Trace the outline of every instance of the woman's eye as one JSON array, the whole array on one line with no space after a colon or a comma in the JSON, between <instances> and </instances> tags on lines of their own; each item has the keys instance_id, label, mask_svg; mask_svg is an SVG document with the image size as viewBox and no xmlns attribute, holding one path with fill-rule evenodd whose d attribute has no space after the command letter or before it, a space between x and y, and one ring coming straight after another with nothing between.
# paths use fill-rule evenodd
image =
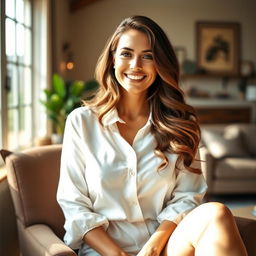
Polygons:
<instances>
[{"instance_id":1,"label":"woman's eye","mask_svg":"<svg viewBox=\"0 0 256 256\"><path fill-rule=\"evenodd\" d=\"M131 53L127 52L122 52L120 55L124 57L131 57Z\"/></svg>"},{"instance_id":2,"label":"woman's eye","mask_svg":"<svg viewBox=\"0 0 256 256\"><path fill-rule=\"evenodd\" d=\"M142 57L145 59L153 60L153 58L152 54L147 54Z\"/></svg>"}]
</instances>

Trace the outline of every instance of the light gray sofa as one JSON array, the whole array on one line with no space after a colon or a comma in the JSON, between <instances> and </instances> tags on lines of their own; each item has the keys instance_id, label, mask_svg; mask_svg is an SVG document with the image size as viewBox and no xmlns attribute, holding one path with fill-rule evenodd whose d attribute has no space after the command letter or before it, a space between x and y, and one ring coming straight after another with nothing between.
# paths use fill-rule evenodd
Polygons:
<instances>
[{"instance_id":1,"label":"light gray sofa","mask_svg":"<svg viewBox=\"0 0 256 256\"><path fill-rule=\"evenodd\" d=\"M233 194L252 193L256 193L256 124L233 124L231 125L205 125L201 127L202 131L202 146L200 149L200 154L203 161L202 165L202 170L208 185L208 194Z\"/></svg>"}]
</instances>

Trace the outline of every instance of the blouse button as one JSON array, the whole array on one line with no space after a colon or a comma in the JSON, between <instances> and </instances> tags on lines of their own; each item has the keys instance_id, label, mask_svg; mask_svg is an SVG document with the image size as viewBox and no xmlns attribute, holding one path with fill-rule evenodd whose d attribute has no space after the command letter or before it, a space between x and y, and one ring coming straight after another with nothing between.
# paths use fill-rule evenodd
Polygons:
<instances>
[{"instance_id":1,"label":"blouse button","mask_svg":"<svg viewBox=\"0 0 256 256\"><path fill-rule=\"evenodd\" d=\"M131 169L130 168L129 172L131 176L134 176L135 174L135 172Z\"/></svg>"}]
</instances>

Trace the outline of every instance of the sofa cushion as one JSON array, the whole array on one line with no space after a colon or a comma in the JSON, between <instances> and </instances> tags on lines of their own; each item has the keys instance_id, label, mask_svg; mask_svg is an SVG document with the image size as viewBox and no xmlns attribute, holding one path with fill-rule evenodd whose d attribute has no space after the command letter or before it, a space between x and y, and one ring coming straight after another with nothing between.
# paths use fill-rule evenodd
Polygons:
<instances>
[{"instance_id":1,"label":"sofa cushion","mask_svg":"<svg viewBox=\"0 0 256 256\"><path fill-rule=\"evenodd\" d=\"M220 131L208 129L206 128L202 129L202 137L203 143L207 147L209 151L215 158L234 157L248 157L249 154L245 147L244 143L242 143L241 133L239 129L238 128L234 126L235 127L227 127Z\"/></svg>"},{"instance_id":2,"label":"sofa cushion","mask_svg":"<svg viewBox=\"0 0 256 256\"><path fill-rule=\"evenodd\" d=\"M219 178L238 179L256 179L256 159L248 158L226 158L219 160L216 166L215 175L215 177Z\"/></svg>"},{"instance_id":3,"label":"sofa cushion","mask_svg":"<svg viewBox=\"0 0 256 256\"><path fill-rule=\"evenodd\" d=\"M248 126L244 125L245 126L241 126L241 132L243 141L251 155L254 157L256 157L256 125L252 125Z\"/></svg>"}]
</instances>

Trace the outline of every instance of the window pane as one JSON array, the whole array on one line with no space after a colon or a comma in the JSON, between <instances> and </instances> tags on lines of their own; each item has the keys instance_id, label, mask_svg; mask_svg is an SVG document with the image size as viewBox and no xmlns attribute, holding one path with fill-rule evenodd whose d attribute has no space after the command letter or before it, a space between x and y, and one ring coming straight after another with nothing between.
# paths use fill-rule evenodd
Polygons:
<instances>
[{"instance_id":1,"label":"window pane","mask_svg":"<svg viewBox=\"0 0 256 256\"><path fill-rule=\"evenodd\" d=\"M18 97L19 93L18 86L18 73L17 66L13 64L8 64L7 67L7 72L8 76L10 79L10 90L8 93L8 107L18 106Z\"/></svg>"},{"instance_id":2,"label":"window pane","mask_svg":"<svg viewBox=\"0 0 256 256\"><path fill-rule=\"evenodd\" d=\"M8 148L13 149L17 149L18 147L18 132L19 128L18 121L18 110L16 109L9 109L8 112L8 144Z\"/></svg>"},{"instance_id":3,"label":"window pane","mask_svg":"<svg viewBox=\"0 0 256 256\"><path fill-rule=\"evenodd\" d=\"M26 68L20 67L19 69L20 75L19 73L20 81L20 104L22 105L27 104L25 105L31 104L32 98L32 93L31 76L31 72L30 68Z\"/></svg>"},{"instance_id":4,"label":"window pane","mask_svg":"<svg viewBox=\"0 0 256 256\"><path fill-rule=\"evenodd\" d=\"M14 0L7 0L5 1L6 7L6 15L10 17L11 18L15 18L15 13Z\"/></svg>"},{"instance_id":5,"label":"window pane","mask_svg":"<svg viewBox=\"0 0 256 256\"><path fill-rule=\"evenodd\" d=\"M7 60L14 61L16 60L15 49L16 38L15 33L15 22L7 18L6 21L6 50Z\"/></svg>"},{"instance_id":6,"label":"window pane","mask_svg":"<svg viewBox=\"0 0 256 256\"><path fill-rule=\"evenodd\" d=\"M30 1L26 0L25 0L24 5L25 3L25 25L30 27L31 25L31 18L32 20L31 13L31 5Z\"/></svg>"},{"instance_id":7,"label":"window pane","mask_svg":"<svg viewBox=\"0 0 256 256\"><path fill-rule=\"evenodd\" d=\"M19 133L20 145L23 146L29 146L31 145L32 135L32 130L31 126L32 122L31 113L31 108L30 106L28 107L22 107L20 111L20 135Z\"/></svg>"},{"instance_id":8,"label":"window pane","mask_svg":"<svg viewBox=\"0 0 256 256\"><path fill-rule=\"evenodd\" d=\"M25 29L25 50L24 63L27 65L31 65L31 58L32 60L31 55L32 49L31 44L32 46L31 39L31 30L26 28Z\"/></svg>"},{"instance_id":9,"label":"window pane","mask_svg":"<svg viewBox=\"0 0 256 256\"><path fill-rule=\"evenodd\" d=\"M6 138L3 139L8 142L5 146L11 149L17 149L21 147L32 146L32 133L34 136L33 126L34 120L32 116L33 111L32 108L33 101L32 92L32 26L32 7L31 0L4 0L6 4L6 33L5 37L6 49L6 62L7 74L10 81L10 88L7 94L7 120L4 120L8 129Z\"/></svg>"},{"instance_id":10,"label":"window pane","mask_svg":"<svg viewBox=\"0 0 256 256\"><path fill-rule=\"evenodd\" d=\"M39 113L36 118L37 118L37 122L40 124L46 124L47 122L47 117L45 112L45 108L42 106L40 106L39 109ZM37 134L40 138L40 136L45 136L46 133L47 135L47 126L45 125L40 125L38 128Z\"/></svg>"},{"instance_id":11,"label":"window pane","mask_svg":"<svg viewBox=\"0 0 256 256\"><path fill-rule=\"evenodd\" d=\"M25 36L24 27L23 25L17 24L17 41L18 39L17 44L17 55L19 59L19 62L24 62L24 51L25 53L24 46L24 40Z\"/></svg>"},{"instance_id":12,"label":"window pane","mask_svg":"<svg viewBox=\"0 0 256 256\"><path fill-rule=\"evenodd\" d=\"M23 23L24 23L24 1L22 0L16 0L16 18L18 22Z\"/></svg>"}]
</instances>

